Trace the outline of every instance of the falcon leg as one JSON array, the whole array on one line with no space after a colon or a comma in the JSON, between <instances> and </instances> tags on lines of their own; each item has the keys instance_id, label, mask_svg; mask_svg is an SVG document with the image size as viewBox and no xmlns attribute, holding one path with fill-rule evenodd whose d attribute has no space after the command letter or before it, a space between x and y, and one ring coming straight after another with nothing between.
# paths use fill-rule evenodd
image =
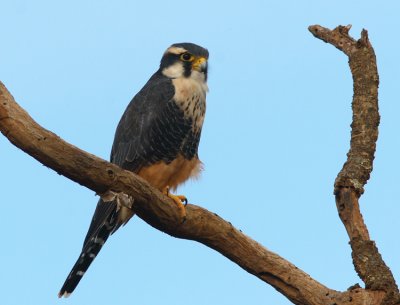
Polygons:
<instances>
[{"instance_id":1,"label":"falcon leg","mask_svg":"<svg viewBox=\"0 0 400 305\"><path fill-rule=\"evenodd\" d=\"M185 196L181 195L175 195L170 193L169 190L169 186L168 186L163 189L162 193L172 199L177 206L179 210L180 216L184 219L186 219L186 212L185 207L187 204L187 199Z\"/></svg>"}]
</instances>

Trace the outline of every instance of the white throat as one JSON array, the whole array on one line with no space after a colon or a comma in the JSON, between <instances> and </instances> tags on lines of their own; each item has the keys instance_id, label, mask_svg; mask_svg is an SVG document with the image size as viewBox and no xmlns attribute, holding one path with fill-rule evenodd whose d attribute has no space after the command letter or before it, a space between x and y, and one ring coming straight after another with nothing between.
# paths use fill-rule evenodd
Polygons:
<instances>
[{"instance_id":1,"label":"white throat","mask_svg":"<svg viewBox=\"0 0 400 305\"><path fill-rule=\"evenodd\" d=\"M183 65L179 62L177 62L172 65L162 70L162 74L169 78L177 80L178 79L180 79L180 83L182 82L186 84L197 84L196 87L200 89L202 95L205 95L207 91L208 93L208 88L204 73L194 70L191 73L190 77L185 77L184 74L184 70Z\"/></svg>"},{"instance_id":2,"label":"white throat","mask_svg":"<svg viewBox=\"0 0 400 305\"><path fill-rule=\"evenodd\" d=\"M183 65L179 62L177 62L172 65L163 69L162 72L162 74L169 78L178 78L183 77L184 71Z\"/></svg>"}]
</instances>

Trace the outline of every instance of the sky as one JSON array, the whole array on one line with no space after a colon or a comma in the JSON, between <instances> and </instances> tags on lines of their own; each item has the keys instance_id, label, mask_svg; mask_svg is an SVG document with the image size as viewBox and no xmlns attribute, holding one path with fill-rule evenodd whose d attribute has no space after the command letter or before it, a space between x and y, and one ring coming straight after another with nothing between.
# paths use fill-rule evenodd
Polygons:
<instances>
[{"instance_id":1,"label":"sky","mask_svg":"<svg viewBox=\"0 0 400 305\"><path fill-rule=\"evenodd\" d=\"M162 54L169 45L180 42L194 42L210 51L209 88L206 116L198 153L205 166L201 179L187 183L178 190L192 202L216 213L272 251L287 259L329 288L343 290L361 281L354 271L346 232L337 214L333 193L333 183L346 158L350 137L352 82L346 56L335 48L314 38L307 29L312 23L331 28L352 23L351 35L359 39L362 28L366 28L376 52L380 79L379 95L381 123L373 174L359 203L370 233L397 280L400 276L398 225L400 210L398 195L400 166L399 119L400 44L398 38L400 2L394 1L255 1L121 1L46 1L0 0L1 11L0 26L0 78L18 102L39 123L72 144L100 157L108 159L116 126L127 104L158 68ZM57 293L78 256L97 201L94 192L71 181L39 163L0 136L0 165L2 250L0 254L0 303L5 305L46 304L136 304L140 305L269 304L292 304L273 288L245 271L218 253L196 242L177 239L154 229L136 217L110 238L71 297L59 300Z\"/></svg>"}]
</instances>

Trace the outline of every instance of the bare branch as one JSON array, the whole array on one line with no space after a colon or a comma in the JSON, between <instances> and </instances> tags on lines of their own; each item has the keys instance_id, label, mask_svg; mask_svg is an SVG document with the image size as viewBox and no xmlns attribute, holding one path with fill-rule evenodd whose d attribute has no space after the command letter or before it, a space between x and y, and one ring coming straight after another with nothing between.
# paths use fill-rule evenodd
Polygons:
<instances>
[{"instance_id":1,"label":"bare branch","mask_svg":"<svg viewBox=\"0 0 400 305\"><path fill-rule=\"evenodd\" d=\"M386 300L387 304L399 301L398 288L391 272L384 262L374 242L370 240L369 234L360 211L358 200L364 191L364 186L369 178L372 171L380 118L378 108L378 90L379 80L375 54L369 40L367 30L362 30L361 38L357 41L348 35L351 26L340 26L332 30L316 25L309 27L310 32L316 37L330 44L343 51L349 58L349 64L353 76L354 92L352 105L353 117L350 148L347 160L336 178L334 190L339 215L348 233L352 250L353 263L358 274L365 284L367 289L380 290L387 292Z\"/></svg>"},{"instance_id":2,"label":"bare branch","mask_svg":"<svg viewBox=\"0 0 400 305\"><path fill-rule=\"evenodd\" d=\"M0 131L15 145L45 165L74 181L100 194L107 191L122 192L134 198L133 208L136 214L152 226L175 237L194 240L214 249L263 281L270 284L294 303L303 305L332 304L342 305L347 304L394 304L398 299L398 290L391 273L381 258L375 244L371 241L359 209L358 200L371 173L379 120L377 100L378 77L373 50L364 31L360 40L356 41L348 35L349 27L339 27L332 31L319 26L310 26L310 31L317 37L339 48L349 56L354 83L353 117L351 147L347 161L335 182L335 192L339 214L345 226L351 241L354 264L358 273L366 284L366 289L356 287L344 292L339 292L326 287L286 260L270 251L235 228L217 215L191 203L186 207L187 217L183 224L176 206L172 201L135 174L83 151L67 143L51 132L42 128L16 103L3 84L0 81Z\"/></svg>"},{"instance_id":3,"label":"bare branch","mask_svg":"<svg viewBox=\"0 0 400 305\"><path fill-rule=\"evenodd\" d=\"M308 27L314 36L328 42L344 52L349 58L349 63L353 78L353 85L354 93L352 105L353 113L353 117L351 139L351 145L347 160L339 174L335 182L335 195L340 188L347 187L353 188L360 195L364 192L363 188L369 178L372 171L374 156L378 134L378 127L380 118L378 110L378 91L379 79L377 69L375 53L368 39L368 35L366 30L362 31L360 40L356 41L347 34L351 26L344 27L340 26L331 31L331 30L330 30L317 25Z\"/></svg>"},{"instance_id":4,"label":"bare branch","mask_svg":"<svg viewBox=\"0 0 400 305\"><path fill-rule=\"evenodd\" d=\"M124 170L116 166L67 143L53 133L41 127L16 103L3 84L0 85L0 130L12 143L45 165L76 182L93 190L98 193L103 193L109 190L126 193L134 198L134 209L138 216L154 227L173 236L198 241L219 252L253 275L270 284L296 304L325 304L339 293L326 287L314 280L307 274L276 254L270 251L235 228L227 221L199 206L188 204L186 208L187 214L186 222L182 223L176 206L172 201L135 174Z\"/></svg>"}]
</instances>

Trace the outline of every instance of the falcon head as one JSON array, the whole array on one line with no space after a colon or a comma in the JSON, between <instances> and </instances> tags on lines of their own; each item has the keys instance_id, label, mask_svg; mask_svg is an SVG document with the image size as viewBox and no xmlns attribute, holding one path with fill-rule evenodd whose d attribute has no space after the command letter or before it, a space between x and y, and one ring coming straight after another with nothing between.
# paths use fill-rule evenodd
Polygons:
<instances>
[{"instance_id":1,"label":"falcon head","mask_svg":"<svg viewBox=\"0 0 400 305\"><path fill-rule=\"evenodd\" d=\"M203 80L205 82L207 79L207 69L208 65L207 63L209 55L208 50L192 43L176 43L169 47L165 52L161 60L160 69L163 75L169 78L194 78Z\"/></svg>"}]
</instances>

